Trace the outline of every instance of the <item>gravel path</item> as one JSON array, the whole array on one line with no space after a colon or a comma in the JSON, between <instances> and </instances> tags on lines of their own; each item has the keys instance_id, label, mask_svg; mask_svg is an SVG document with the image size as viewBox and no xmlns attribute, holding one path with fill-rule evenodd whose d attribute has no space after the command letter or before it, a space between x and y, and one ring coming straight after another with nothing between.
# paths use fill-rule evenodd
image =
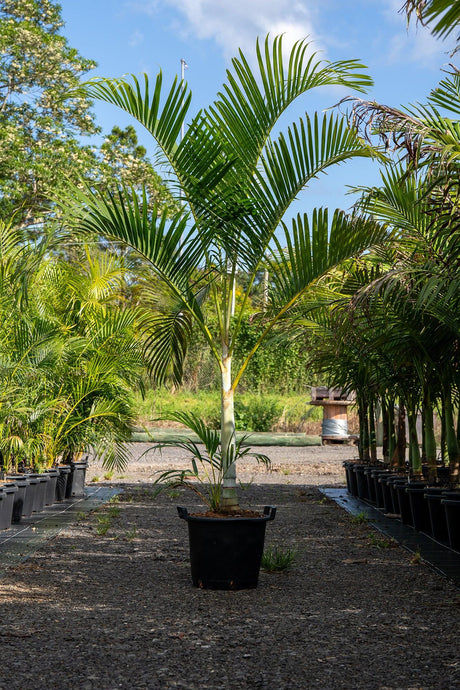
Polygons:
<instances>
[{"instance_id":1,"label":"gravel path","mask_svg":"<svg viewBox=\"0 0 460 690\"><path fill-rule=\"evenodd\" d=\"M276 520L267 526L267 544L296 548L298 559L290 571L279 574L261 573L257 590L230 592L198 590L191 586L186 525L176 517L176 504L197 505L192 495L154 497L147 477L157 468L175 463L173 455L157 462L138 457L123 479L112 478L112 483L124 484L125 492L117 505L102 509L62 533L0 581L2 655L0 688L28 690L55 689L111 690L116 688L161 690L170 688L243 690L324 689L426 690L460 688L460 664L458 638L460 591L422 564L412 564L410 555L373 534L367 525L354 524L342 510L321 495L316 485L343 485L341 463L354 449L327 448L265 449L273 458L276 472L269 474L250 465L239 475L243 480L242 503L256 508L269 503L279 506ZM98 533L108 524L106 535Z\"/></svg>"}]
</instances>

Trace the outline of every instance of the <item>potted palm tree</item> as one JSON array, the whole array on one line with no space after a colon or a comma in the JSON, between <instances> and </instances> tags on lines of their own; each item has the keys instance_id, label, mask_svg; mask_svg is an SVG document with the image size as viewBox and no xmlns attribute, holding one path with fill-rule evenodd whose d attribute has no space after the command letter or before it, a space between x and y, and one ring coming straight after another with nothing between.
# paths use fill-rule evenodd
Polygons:
<instances>
[{"instance_id":1,"label":"potted palm tree","mask_svg":"<svg viewBox=\"0 0 460 690\"><path fill-rule=\"evenodd\" d=\"M282 37L266 38L264 45L256 44L256 67L254 71L241 51L233 60L223 88L211 106L191 119L184 137L180 136L190 107L191 95L186 83L176 80L164 95L161 72L152 87L146 74L142 85L135 77L124 79L92 79L81 87L85 95L115 104L138 120L152 136L163 160L171 172L182 207L175 213L150 213L147 192L140 199L123 187L115 195L92 189L72 189L61 202L68 222L84 233L96 233L125 243L139 252L150 264L155 281L146 281L143 292L149 301L141 321L145 337L145 353L153 376L160 383L168 376L179 382L192 326L201 330L221 373L221 425L219 437L219 513L230 517L239 511L236 476L237 447L235 433L234 394L254 354L296 302L330 270L384 238L384 231L371 220L345 216L341 211L314 210L310 218L305 214L287 218L292 203L306 186L328 167L356 156L369 156L375 153L336 113L303 117L283 132L277 132L278 122L295 101L315 87L336 85L362 91L373 83L356 60L337 62L320 61L306 40L297 42L285 58ZM258 274L265 269L270 276L263 316L265 328L237 372L232 372L232 359L239 333L245 318L249 295ZM209 299L217 316L217 330L210 330L203 305ZM249 277L245 291L235 300L238 271L243 271Z\"/></svg>"}]
</instances>

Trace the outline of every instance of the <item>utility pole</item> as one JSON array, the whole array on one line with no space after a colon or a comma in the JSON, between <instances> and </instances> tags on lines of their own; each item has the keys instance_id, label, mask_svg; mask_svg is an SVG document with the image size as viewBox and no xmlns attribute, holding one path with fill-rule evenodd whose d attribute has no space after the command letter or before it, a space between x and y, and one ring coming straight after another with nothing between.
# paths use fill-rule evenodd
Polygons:
<instances>
[{"instance_id":1,"label":"utility pole","mask_svg":"<svg viewBox=\"0 0 460 690\"><path fill-rule=\"evenodd\" d=\"M185 59L181 58L181 88L182 94L184 94L185 88L184 77L185 79L185 70L188 66ZM182 121L181 128L181 139L180 137L181 143L184 138L185 130L184 120ZM182 187L179 194L180 198L180 203L181 211L183 210L184 204L183 196L182 191ZM180 251L182 255L183 238L182 236L180 241L181 249ZM184 104L184 99L182 99L182 108Z\"/></svg>"},{"instance_id":2,"label":"utility pole","mask_svg":"<svg viewBox=\"0 0 460 690\"><path fill-rule=\"evenodd\" d=\"M182 85L181 89L183 93L185 89L184 79L185 75L185 69L189 67L188 66L185 60L186 59L181 58L181 79ZM183 140L185 131L184 128L184 122L182 122L181 129L181 141ZM184 105L184 101L182 99L182 106Z\"/></svg>"}]
</instances>

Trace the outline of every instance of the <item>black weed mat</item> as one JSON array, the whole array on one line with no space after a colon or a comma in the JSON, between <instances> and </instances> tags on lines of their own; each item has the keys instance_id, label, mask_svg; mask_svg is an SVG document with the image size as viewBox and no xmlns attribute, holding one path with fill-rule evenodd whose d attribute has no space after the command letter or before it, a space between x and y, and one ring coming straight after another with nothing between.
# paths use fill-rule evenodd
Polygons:
<instances>
[{"instance_id":1,"label":"black weed mat","mask_svg":"<svg viewBox=\"0 0 460 690\"><path fill-rule=\"evenodd\" d=\"M412 554L419 554L423 561L438 572L453 581L456 586L460 588L460 553L437 541L425 534L405 525L398 519L386 517L381 510L376 509L364 501L351 495L346 488L323 488L321 491L352 515L364 514L369 524L387 536L395 540Z\"/></svg>"},{"instance_id":2,"label":"black weed mat","mask_svg":"<svg viewBox=\"0 0 460 690\"><path fill-rule=\"evenodd\" d=\"M52 538L69 525L76 522L79 516L88 513L107 502L110 498L119 493L118 489L103 487L87 487L85 497L67 499L62 502L47 506L39 513L33 513L31 517L23 518L19 524L12 524L10 528L0 532L0 577L4 575L7 569L28 558L46 541Z\"/></svg>"}]
</instances>

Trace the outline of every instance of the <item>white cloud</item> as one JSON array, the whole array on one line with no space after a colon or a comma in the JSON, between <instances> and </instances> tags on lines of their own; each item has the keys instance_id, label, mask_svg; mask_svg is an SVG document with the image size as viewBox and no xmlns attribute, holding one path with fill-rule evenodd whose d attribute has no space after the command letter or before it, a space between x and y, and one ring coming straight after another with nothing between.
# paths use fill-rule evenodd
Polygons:
<instances>
[{"instance_id":1,"label":"white cloud","mask_svg":"<svg viewBox=\"0 0 460 690\"><path fill-rule=\"evenodd\" d=\"M144 39L144 35L139 31L134 31L129 37L128 42L131 47L135 47L143 43Z\"/></svg>"},{"instance_id":2,"label":"white cloud","mask_svg":"<svg viewBox=\"0 0 460 690\"><path fill-rule=\"evenodd\" d=\"M422 27L418 27L417 30L396 34L388 41L388 50L386 62L390 64L409 62L417 64L424 67L439 68L439 58L442 51L442 46L439 41L432 36L430 32ZM449 61L446 53L446 63Z\"/></svg>"},{"instance_id":3,"label":"white cloud","mask_svg":"<svg viewBox=\"0 0 460 690\"><path fill-rule=\"evenodd\" d=\"M307 36L312 40L316 38L313 23L314 15L309 3L309 7L305 1L279 0L163 0L161 1L173 7L185 16L187 23L183 28L184 33L188 34L192 33L197 39L213 39L221 48L226 59L234 55L239 47L248 55L254 50L255 41L257 37L263 38L269 33L273 36L284 32L286 35L284 41L286 50L297 40ZM318 49L319 45L315 43L314 50Z\"/></svg>"}]
</instances>

